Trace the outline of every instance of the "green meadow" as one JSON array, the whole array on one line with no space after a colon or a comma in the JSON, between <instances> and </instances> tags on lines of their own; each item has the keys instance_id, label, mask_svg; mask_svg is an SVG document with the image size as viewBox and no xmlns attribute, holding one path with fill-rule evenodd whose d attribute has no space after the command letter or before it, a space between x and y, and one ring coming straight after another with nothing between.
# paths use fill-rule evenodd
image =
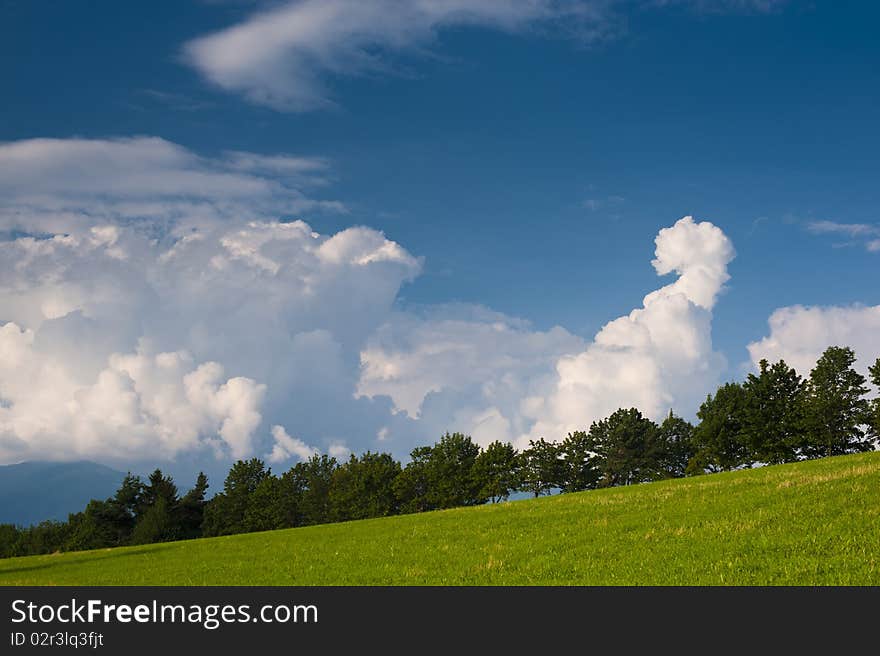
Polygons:
<instances>
[{"instance_id":1,"label":"green meadow","mask_svg":"<svg viewBox=\"0 0 880 656\"><path fill-rule=\"evenodd\" d=\"M0 584L9 585L834 585L880 585L880 453L875 452L749 470L435 512L181 542L0 560Z\"/></svg>"}]
</instances>

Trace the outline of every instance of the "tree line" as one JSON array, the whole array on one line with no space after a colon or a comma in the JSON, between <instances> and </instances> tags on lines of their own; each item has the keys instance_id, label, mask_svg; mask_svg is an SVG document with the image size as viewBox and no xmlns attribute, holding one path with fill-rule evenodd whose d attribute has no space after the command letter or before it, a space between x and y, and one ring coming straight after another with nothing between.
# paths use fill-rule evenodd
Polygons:
<instances>
[{"instance_id":1,"label":"tree line","mask_svg":"<svg viewBox=\"0 0 880 656\"><path fill-rule=\"evenodd\" d=\"M285 528L501 502L517 491L535 496L617 486L873 450L880 434L880 397L868 401L868 380L854 369L855 353L849 347L828 347L806 379L781 360L772 365L762 359L757 373L749 374L745 381L727 383L708 396L698 410L696 426L670 412L659 424L642 415L638 408L620 409L583 431L571 432L562 441L534 440L522 452L499 440L482 448L462 433L446 433L434 445L415 448L405 466L387 453L366 452L342 462L326 455L316 455L276 476L260 459L240 460L232 466L219 493L207 499L208 479L200 472L193 487L182 495L171 478L157 469L145 480L128 473L113 498L91 501L83 511L69 515L67 522L48 521L26 528L8 524L0 525L0 556L4 557L142 544ZM869 368L870 382L880 389L880 358Z\"/></svg>"}]
</instances>

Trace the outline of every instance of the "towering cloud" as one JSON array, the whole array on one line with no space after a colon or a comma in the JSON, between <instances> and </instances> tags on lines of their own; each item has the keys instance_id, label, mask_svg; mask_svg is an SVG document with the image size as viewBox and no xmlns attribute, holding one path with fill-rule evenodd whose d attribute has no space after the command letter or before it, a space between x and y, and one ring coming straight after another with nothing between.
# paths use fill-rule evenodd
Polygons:
<instances>
[{"instance_id":1,"label":"towering cloud","mask_svg":"<svg viewBox=\"0 0 880 656\"><path fill-rule=\"evenodd\" d=\"M448 305L406 310L395 305L401 286L419 274L422 262L378 231L357 226L329 235L318 234L304 220L279 221L271 216L293 203L319 211L344 208L334 200L315 201L305 193L329 165L321 159L229 153L210 160L161 139L33 140L0 146L0 227L6 231L0 243L0 460L87 458L121 461L262 455L277 464L321 451L341 455L380 448L400 455L448 430L465 430L481 442L560 436L632 404L658 419L671 408L690 416L725 364L710 342L711 311L726 280L733 247L718 227L686 217L657 234L654 266L658 274L678 278L645 296L640 307L608 324L589 342L558 327L539 332L524 321L471 305ZM76 162L93 173L77 172Z\"/></svg>"},{"instance_id":2,"label":"towering cloud","mask_svg":"<svg viewBox=\"0 0 880 656\"><path fill-rule=\"evenodd\" d=\"M523 443L530 437L558 438L622 407L636 406L657 419L671 409L689 416L716 382L726 362L711 346L711 311L728 277L727 266L735 254L731 243L718 227L686 217L657 234L654 265L659 275L677 273L678 280L646 295L640 308L607 324L588 346L559 328L540 334L500 316L472 316L465 319L397 320L383 327L362 355L363 368L359 389L362 394L391 396L397 408L441 427L442 420L483 440L508 439Z\"/></svg>"},{"instance_id":3,"label":"towering cloud","mask_svg":"<svg viewBox=\"0 0 880 656\"><path fill-rule=\"evenodd\" d=\"M563 435L569 431L587 427L591 421L602 418L622 407L636 406L651 417L659 418L671 409L682 415L691 415L705 394L714 387L725 365L724 357L711 348L711 311L724 284L728 279L727 266L734 256L732 244L720 229L708 222L697 223L690 217L684 217L671 227L661 230L655 240L656 256L652 263L659 276L675 272L678 280L646 295L642 307L606 324L584 352L561 358L556 365L558 377L552 394L540 403L536 401L533 413L536 423L532 431L534 435Z\"/></svg>"}]
</instances>

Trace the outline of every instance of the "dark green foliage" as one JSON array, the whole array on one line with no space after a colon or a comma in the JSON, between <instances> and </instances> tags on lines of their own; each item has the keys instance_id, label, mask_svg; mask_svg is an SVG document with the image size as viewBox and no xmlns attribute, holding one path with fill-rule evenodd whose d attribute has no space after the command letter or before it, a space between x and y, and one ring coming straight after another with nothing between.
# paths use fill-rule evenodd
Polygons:
<instances>
[{"instance_id":1,"label":"dark green foliage","mask_svg":"<svg viewBox=\"0 0 880 656\"><path fill-rule=\"evenodd\" d=\"M872 443L864 428L870 421L871 406L864 396L868 391L865 377L853 369L856 357L852 349L832 346L825 351L811 372L804 391L804 416L805 428L803 452L806 457L815 458L872 450Z\"/></svg>"},{"instance_id":2,"label":"dark green foliage","mask_svg":"<svg viewBox=\"0 0 880 656\"><path fill-rule=\"evenodd\" d=\"M128 472L122 483L112 499L113 504L116 506L119 514L120 530L124 533L130 533L134 526L139 509L142 505L141 498L144 486L140 478Z\"/></svg>"},{"instance_id":3,"label":"dark green foliage","mask_svg":"<svg viewBox=\"0 0 880 656\"><path fill-rule=\"evenodd\" d=\"M658 428L654 422L642 416L636 408L618 410L606 419L592 424L589 433L589 438L596 456L599 472L598 487L606 487L644 482L662 478L659 460L660 450L658 440Z\"/></svg>"},{"instance_id":4,"label":"dark green foliage","mask_svg":"<svg viewBox=\"0 0 880 656\"><path fill-rule=\"evenodd\" d=\"M209 486L207 478L204 473L200 472L197 477L194 487L181 498L178 507L178 531L180 539L192 539L201 536L201 527L204 520L204 512L206 504L206 493Z\"/></svg>"},{"instance_id":5,"label":"dark green foliage","mask_svg":"<svg viewBox=\"0 0 880 656\"><path fill-rule=\"evenodd\" d=\"M307 484L307 479L304 472L300 469L293 468L283 474L280 478L280 486L278 502L277 516L280 520L283 527L291 527L303 525L304 521L303 510L303 501Z\"/></svg>"},{"instance_id":6,"label":"dark green foliage","mask_svg":"<svg viewBox=\"0 0 880 656\"><path fill-rule=\"evenodd\" d=\"M559 445L541 438L536 441L530 440L530 447L520 454L520 490L530 493L537 497L543 494L549 494L554 488L560 488L564 485L565 465Z\"/></svg>"},{"instance_id":7,"label":"dark green foliage","mask_svg":"<svg viewBox=\"0 0 880 656\"><path fill-rule=\"evenodd\" d=\"M91 549L118 546L128 544L143 506L141 499L144 487L139 477L132 475L129 471L114 496L104 501L92 500L82 513L78 513L69 521L70 529L67 547L73 549Z\"/></svg>"},{"instance_id":8,"label":"dark green foliage","mask_svg":"<svg viewBox=\"0 0 880 656\"><path fill-rule=\"evenodd\" d=\"M126 525L126 530L120 530L120 516L117 509L111 501L91 500L83 512L72 516L72 521L67 522L70 526L70 534L66 543L67 547L76 550L96 549L117 546L125 544L130 536L130 531ZM125 525L129 524L126 517Z\"/></svg>"},{"instance_id":9,"label":"dark green foliage","mask_svg":"<svg viewBox=\"0 0 880 656\"><path fill-rule=\"evenodd\" d=\"M880 395L871 401L871 412L869 422L870 437L876 440L880 439ZM871 382L874 386L876 391L880 394L880 359L879 357L869 369L870 378Z\"/></svg>"},{"instance_id":10,"label":"dark green foliage","mask_svg":"<svg viewBox=\"0 0 880 656\"><path fill-rule=\"evenodd\" d=\"M162 495L157 497L153 503L145 509L133 531L130 540L130 544L148 544L156 542L172 541L178 538L177 528L174 518L174 512L176 508L176 502L173 506L166 496Z\"/></svg>"},{"instance_id":11,"label":"dark green foliage","mask_svg":"<svg viewBox=\"0 0 880 656\"><path fill-rule=\"evenodd\" d=\"M421 447L411 451L411 460L396 479L394 489L400 505L400 511L406 513L479 504L485 502L489 497L483 495L481 482L476 477L474 468L480 449L469 437L459 433L447 433L432 447Z\"/></svg>"},{"instance_id":12,"label":"dark green foliage","mask_svg":"<svg viewBox=\"0 0 880 656\"><path fill-rule=\"evenodd\" d=\"M300 506L303 524L308 525L325 523L330 521L330 490L332 485L333 475L338 465L336 459L325 455L314 455L305 463L298 463L295 468L301 471L297 474L303 478L305 485Z\"/></svg>"},{"instance_id":13,"label":"dark green foliage","mask_svg":"<svg viewBox=\"0 0 880 656\"><path fill-rule=\"evenodd\" d=\"M575 492L594 488L597 486L600 474L592 440L589 434L584 431L576 431L569 434L559 447L563 458L562 473L559 482L559 486L563 492Z\"/></svg>"},{"instance_id":14,"label":"dark green foliage","mask_svg":"<svg viewBox=\"0 0 880 656\"><path fill-rule=\"evenodd\" d=\"M401 465L388 453L373 453L368 451L359 458L352 454L349 460L334 471L329 492L330 521L343 521L392 515L398 513L398 500L395 494L395 482L401 471Z\"/></svg>"},{"instance_id":15,"label":"dark green foliage","mask_svg":"<svg viewBox=\"0 0 880 656\"><path fill-rule=\"evenodd\" d=\"M474 474L473 470L480 448L470 437L459 433L446 433L432 449L428 463L429 481L428 491L429 503L435 508L448 508L475 505L486 502L487 498L481 495L481 486Z\"/></svg>"},{"instance_id":16,"label":"dark green foliage","mask_svg":"<svg viewBox=\"0 0 880 656\"><path fill-rule=\"evenodd\" d=\"M746 396L742 386L736 383L727 383L718 389L714 396L709 395L696 414L700 421L694 429L693 436L694 454L686 467L689 475L699 474L706 471L715 472L732 470L745 464L749 464L752 460L742 432L745 414Z\"/></svg>"},{"instance_id":17,"label":"dark green foliage","mask_svg":"<svg viewBox=\"0 0 880 656\"><path fill-rule=\"evenodd\" d=\"M249 496L242 525L244 532L262 531L285 528L285 519L281 502L283 484L280 478L270 475L261 480Z\"/></svg>"},{"instance_id":18,"label":"dark green foliage","mask_svg":"<svg viewBox=\"0 0 880 656\"><path fill-rule=\"evenodd\" d=\"M741 434L751 454L752 459L762 463L776 464L798 460L798 452L804 440L803 400L802 395L804 384L797 372L781 360L771 366L765 359L759 362L759 375L750 374L743 385L745 404Z\"/></svg>"},{"instance_id":19,"label":"dark green foliage","mask_svg":"<svg viewBox=\"0 0 880 656\"><path fill-rule=\"evenodd\" d=\"M399 503L400 510L405 513L422 512L435 509L429 496L430 476L429 468L433 447L418 447L412 451L410 455L411 459L396 480L394 486L394 491Z\"/></svg>"},{"instance_id":20,"label":"dark green foliage","mask_svg":"<svg viewBox=\"0 0 880 656\"><path fill-rule=\"evenodd\" d=\"M141 493L137 501L137 511L136 522L130 538L131 544L144 544L179 539L179 528L177 519L179 499L176 486L170 476L166 476L157 468L150 475L147 483L143 485Z\"/></svg>"},{"instance_id":21,"label":"dark green foliage","mask_svg":"<svg viewBox=\"0 0 880 656\"><path fill-rule=\"evenodd\" d=\"M21 532L14 524L0 524L0 558L5 558L25 554L19 554L19 543Z\"/></svg>"},{"instance_id":22,"label":"dark green foliage","mask_svg":"<svg viewBox=\"0 0 880 656\"><path fill-rule=\"evenodd\" d=\"M143 516L149 508L153 506L160 501L164 501L166 505L169 509L177 504L178 496L178 492L175 484L170 476L165 476L160 469L156 469L150 475L146 484L142 486L141 493L137 500L137 513L138 517Z\"/></svg>"},{"instance_id":23,"label":"dark green foliage","mask_svg":"<svg viewBox=\"0 0 880 656\"><path fill-rule=\"evenodd\" d=\"M51 520L47 520L21 531L18 542L17 555L30 555L54 553L70 549L71 535L75 525L75 521L62 522Z\"/></svg>"},{"instance_id":24,"label":"dark green foliage","mask_svg":"<svg viewBox=\"0 0 880 656\"><path fill-rule=\"evenodd\" d=\"M660 426L657 436L657 464L652 467L655 471L659 478L673 478L685 476L690 462L695 455L695 451L693 435L694 431L693 425L681 418L676 416L671 411Z\"/></svg>"},{"instance_id":25,"label":"dark green foliage","mask_svg":"<svg viewBox=\"0 0 880 656\"><path fill-rule=\"evenodd\" d=\"M255 491L260 482L270 474L261 460L254 458L248 461L239 460L232 467L224 483L224 491L216 496L206 508L203 526L203 534L207 536L225 535L243 532L245 528L244 520L250 495Z\"/></svg>"},{"instance_id":26,"label":"dark green foliage","mask_svg":"<svg viewBox=\"0 0 880 656\"><path fill-rule=\"evenodd\" d=\"M488 499L494 503L507 499L512 491L518 487L518 463L517 452L511 444L494 441L478 454L473 464L473 474L479 486L479 496Z\"/></svg>"}]
</instances>

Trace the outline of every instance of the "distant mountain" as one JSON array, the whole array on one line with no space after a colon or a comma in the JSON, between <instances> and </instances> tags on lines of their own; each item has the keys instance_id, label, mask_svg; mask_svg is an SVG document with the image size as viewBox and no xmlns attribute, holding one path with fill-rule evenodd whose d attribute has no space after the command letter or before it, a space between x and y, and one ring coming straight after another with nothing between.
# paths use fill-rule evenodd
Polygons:
<instances>
[{"instance_id":1,"label":"distant mountain","mask_svg":"<svg viewBox=\"0 0 880 656\"><path fill-rule=\"evenodd\" d=\"M11 523L21 525L31 525L47 519L66 520L69 513L81 511L92 498L105 499L113 495L126 474L93 462L81 461L64 463L42 462L29 462L12 465L0 466L0 523Z\"/></svg>"}]
</instances>

